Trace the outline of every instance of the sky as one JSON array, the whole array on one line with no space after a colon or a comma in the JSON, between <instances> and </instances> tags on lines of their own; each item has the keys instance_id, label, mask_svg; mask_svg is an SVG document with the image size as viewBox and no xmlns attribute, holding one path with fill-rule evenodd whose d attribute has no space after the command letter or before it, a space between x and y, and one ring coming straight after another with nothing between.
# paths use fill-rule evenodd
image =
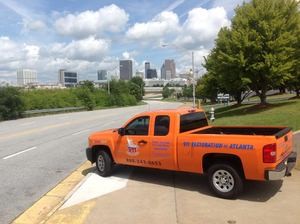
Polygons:
<instances>
[{"instance_id":1,"label":"sky","mask_svg":"<svg viewBox=\"0 0 300 224\"><path fill-rule=\"evenodd\" d=\"M192 51L195 56L195 70L200 75L206 72L202 65L205 57L214 46L214 41L220 28L226 26L230 26L230 20L234 14L234 7L242 4L243 0L117 0L113 1L103 0L14 0L0 0L0 81L16 83L16 71L20 68L37 70L38 74L38 81L44 83L52 83L57 82L59 69L65 69L78 72L80 80L96 80L97 70L105 69L113 74L118 72L119 59L131 59L134 63L134 71L144 71L144 62L149 61L152 68L156 68L160 76L160 69L165 59L175 59L177 73L184 73L190 70L192 62Z\"/></svg>"}]
</instances>

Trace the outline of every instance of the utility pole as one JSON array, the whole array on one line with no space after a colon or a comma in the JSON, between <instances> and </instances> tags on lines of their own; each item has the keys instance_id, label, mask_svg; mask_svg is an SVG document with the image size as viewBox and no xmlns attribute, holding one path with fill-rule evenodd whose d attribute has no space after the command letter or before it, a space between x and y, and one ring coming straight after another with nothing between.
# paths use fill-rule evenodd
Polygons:
<instances>
[{"instance_id":1,"label":"utility pole","mask_svg":"<svg viewBox=\"0 0 300 224\"><path fill-rule=\"evenodd\" d=\"M195 79L194 64L194 53L192 50L192 72L193 76L192 80L193 86L193 106L195 109Z\"/></svg>"}]
</instances>

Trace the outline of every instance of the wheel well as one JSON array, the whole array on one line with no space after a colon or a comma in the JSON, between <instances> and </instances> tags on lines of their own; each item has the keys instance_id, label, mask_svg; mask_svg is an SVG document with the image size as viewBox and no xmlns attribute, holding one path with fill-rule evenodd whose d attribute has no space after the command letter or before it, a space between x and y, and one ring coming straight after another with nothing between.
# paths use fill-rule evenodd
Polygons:
<instances>
[{"instance_id":1,"label":"wheel well","mask_svg":"<svg viewBox=\"0 0 300 224\"><path fill-rule=\"evenodd\" d=\"M202 164L203 172L206 173L211 165L215 164L216 163L225 163L231 165L235 168L237 169L237 170L243 178L245 177L244 174L243 166L241 160L238 156L231 154L226 154L212 153L208 153L210 154L205 154L203 157Z\"/></svg>"},{"instance_id":2,"label":"wheel well","mask_svg":"<svg viewBox=\"0 0 300 224\"><path fill-rule=\"evenodd\" d=\"M114 161L113 159L113 155L112 157L111 151L109 147L104 145L95 145L97 146L93 146L92 149L92 163L96 162L96 157L99 151L103 151L107 152L110 156L112 160L113 161Z\"/></svg>"}]
</instances>

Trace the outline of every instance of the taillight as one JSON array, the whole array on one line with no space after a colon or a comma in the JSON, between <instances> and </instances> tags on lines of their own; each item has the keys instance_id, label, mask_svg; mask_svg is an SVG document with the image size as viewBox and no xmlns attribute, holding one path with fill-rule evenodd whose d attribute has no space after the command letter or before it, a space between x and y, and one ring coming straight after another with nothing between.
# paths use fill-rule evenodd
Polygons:
<instances>
[{"instance_id":1,"label":"taillight","mask_svg":"<svg viewBox=\"0 0 300 224\"><path fill-rule=\"evenodd\" d=\"M263 162L266 163L275 163L276 161L276 144L268 144L263 147Z\"/></svg>"}]
</instances>

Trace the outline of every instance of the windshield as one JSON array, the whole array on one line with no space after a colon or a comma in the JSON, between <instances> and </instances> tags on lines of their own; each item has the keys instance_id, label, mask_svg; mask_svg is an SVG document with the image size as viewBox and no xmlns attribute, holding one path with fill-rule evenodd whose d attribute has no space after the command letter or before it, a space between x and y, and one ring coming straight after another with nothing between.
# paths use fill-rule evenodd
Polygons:
<instances>
[{"instance_id":1,"label":"windshield","mask_svg":"<svg viewBox=\"0 0 300 224\"><path fill-rule=\"evenodd\" d=\"M204 112L194 112L196 113L192 113L181 115L180 120L180 133L196 129L204 127L208 125L208 123Z\"/></svg>"}]
</instances>

